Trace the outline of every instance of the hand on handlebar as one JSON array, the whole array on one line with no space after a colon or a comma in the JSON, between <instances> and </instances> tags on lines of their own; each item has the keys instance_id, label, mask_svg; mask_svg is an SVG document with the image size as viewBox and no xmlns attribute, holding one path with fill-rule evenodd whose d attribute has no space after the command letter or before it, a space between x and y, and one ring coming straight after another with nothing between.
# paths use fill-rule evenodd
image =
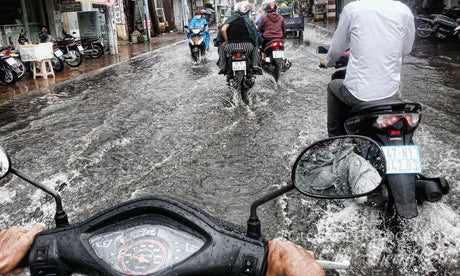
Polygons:
<instances>
[{"instance_id":1,"label":"hand on handlebar","mask_svg":"<svg viewBox=\"0 0 460 276\"><path fill-rule=\"evenodd\" d=\"M325 61L326 58L322 58L320 61L320 63L319 67L322 68L327 68L327 64L326 66Z\"/></svg>"},{"instance_id":2,"label":"hand on handlebar","mask_svg":"<svg viewBox=\"0 0 460 276\"><path fill-rule=\"evenodd\" d=\"M19 269L14 269L25 255L29 249L36 235L40 232L46 229L45 225L40 223L35 225L29 230L15 226L0 232L0 275L3 275L11 273L18 274L21 270Z\"/></svg>"},{"instance_id":3,"label":"hand on handlebar","mask_svg":"<svg viewBox=\"0 0 460 276\"><path fill-rule=\"evenodd\" d=\"M321 266L314 258L313 253L289 241L283 241L279 239L272 239L268 245L269 249L268 258L268 270L266 276L317 276L324 275L324 272Z\"/></svg>"}]
</instances>

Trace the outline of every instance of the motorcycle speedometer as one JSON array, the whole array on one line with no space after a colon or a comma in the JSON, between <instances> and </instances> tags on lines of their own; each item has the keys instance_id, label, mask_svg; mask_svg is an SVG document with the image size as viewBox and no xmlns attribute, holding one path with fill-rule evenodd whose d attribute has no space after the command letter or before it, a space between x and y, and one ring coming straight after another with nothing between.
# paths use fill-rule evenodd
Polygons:
<instances>
[{"instance_id":1,"label":"motorcycle speedometer","mask_svg":"<svg viewBox=\"0 0 460 276\"><path fill-rule=\"evenodd\" d=\"M184 231L176 229L168 225L152 224L144 224L140 225L133 225L126 228L100 233L90 237L88 242L98 257L112 269L119 273L129 275L145 275L160 271L183 261L198 251L206 243L202 239Z\"/></svg>"}]
</instances>

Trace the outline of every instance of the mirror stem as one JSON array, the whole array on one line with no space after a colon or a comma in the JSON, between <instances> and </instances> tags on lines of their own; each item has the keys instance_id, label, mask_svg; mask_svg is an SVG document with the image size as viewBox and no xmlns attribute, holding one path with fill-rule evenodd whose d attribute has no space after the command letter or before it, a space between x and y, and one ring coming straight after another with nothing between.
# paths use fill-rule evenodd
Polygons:
<instances>
[{"instance_id":1,"label":"mirror stem","mask_svg":"<svg viewBox=\"0 0 460 276\"><path fill-rule=\"evenodd\" d=\"M60 195L55 191L40 183L26 175L20 171L12 167L10 169L12 173L13 173L19 177L35 186L40 189L51 195L55 200L56 204L56 210L55 219L56 227L61 227L69 224L67 216L62 206L62 201Z\"/></svg>"},{"instance_id":2,"label":"mirror stem","mask_svg":"<svg viewBox=\"0 0 460 276\"><path fill-rule=\"evenodd\" d=\"M258 239L261 237L261 226L260 221L257 215L257 207L295 188L294 184L290 184L279 189L257 200L252 203L250 212L250 216L247 222L247 236L251 238Z\"/></svg>"}]
</instances>

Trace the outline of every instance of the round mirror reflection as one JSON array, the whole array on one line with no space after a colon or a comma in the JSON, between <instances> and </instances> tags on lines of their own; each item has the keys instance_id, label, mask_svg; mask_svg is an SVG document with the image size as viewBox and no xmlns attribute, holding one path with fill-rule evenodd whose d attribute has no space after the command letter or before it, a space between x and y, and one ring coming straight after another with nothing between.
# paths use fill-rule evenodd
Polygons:
<instances>
[{"instance_id":1,"label":"round mirror reflection","mask_svg":"<svg viewBox=\"0 0 460 276\"><path fill-rule=\"evenodd\" d=\"M369 138L361 136L341 136L339 137L331 138L320 141L308 147L297 159L293 169L293 182L296 188L301 192L310 196L329 198L345 198L361 196L368 194L374 190L382 183L386 172L384 154L379 145Z\"/></svg>"},{"instance_id":2,"label":"round mirror reflection","mask_svg":"<svg viewBox=\"0 0 460 276\"><path fill-rule=\"evenodd\" d=\"M10 169L10 160L8 155L6 151L0 146L0 179L6 176L8 173Z\"/></svg>"}]
</instances>

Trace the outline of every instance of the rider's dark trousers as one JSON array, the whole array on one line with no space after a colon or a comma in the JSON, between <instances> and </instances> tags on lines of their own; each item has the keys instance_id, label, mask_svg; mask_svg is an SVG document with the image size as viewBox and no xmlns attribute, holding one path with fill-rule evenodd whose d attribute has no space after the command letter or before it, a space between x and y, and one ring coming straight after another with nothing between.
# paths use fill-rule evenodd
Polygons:
<instances>
[{"instance_id":1,"label":"rider's dark trousers","mask_svg":"<svg viewBox=\"0 0 460 276\"><path fill-rule=\"evenodd\" d=\"M330 137L342 135L347 135L344 127L344 123L349 116L351 111L352 107L359 103L363 102L352 95L349 91L343 84L343 79L333 79L328 85L327 92L328 90L327 99L327 125L329 138ZM400 90L388 98L400 98L401 94Z\"/></svg>"},{"instance_id":2,"label":"rider's dark trousers","mask_svg":"<svg viewBox=\"0 0 460 276\"><path fill-rule=\"evenodd\" d=\"M226 58L227 54L229 54L234 50L239 49L243 49L245 52L247 56L248 54L250 58L252 63L252 66L257 66L258 56L258 49L250 42L242 42L240 43L229 43L225 45L218 48L219 58L218 64L219 68L224 68L226 65Z\"/></svg>"},{"instance_id":3,"label":"rider's dark trousers","mask_svg":"<svg viewBox=\"0 0 460 276\"><path fill-rule=\"evenodd\" d=\"M362 101L354 97L343 84L343 79L336 79L331 81L328 85L327 92L327 125L328 133L329 137L344 135L346 135L344 124L345 120L349 117L352 107Z\"/></svg>"}]
</instances>

